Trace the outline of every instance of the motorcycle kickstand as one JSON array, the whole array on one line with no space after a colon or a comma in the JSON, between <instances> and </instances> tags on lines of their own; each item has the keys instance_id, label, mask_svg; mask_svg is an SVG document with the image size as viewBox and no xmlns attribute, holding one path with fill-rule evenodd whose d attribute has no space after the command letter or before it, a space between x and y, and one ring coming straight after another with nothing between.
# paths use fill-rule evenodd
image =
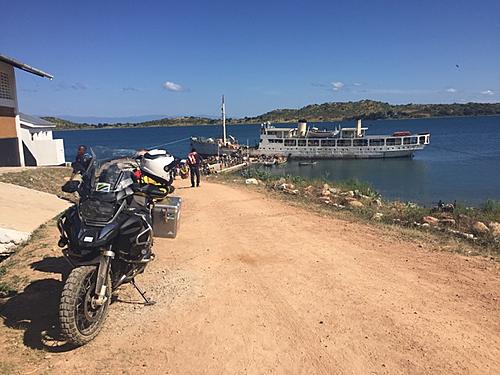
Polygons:
<instances>
[{"instance_id":1,"label":"motorcycle kickstand","mask_svg":"<svg viewBox=\"0 0 500 375\"><path fill-rule=\"evenodd\" d=\"M131 283L145 301L145 306L151 306L157 303L153 300L145 296L146 292L140 289L140 287L136 284L135 279L132 279Z\"/></svg>"}]
</instances>

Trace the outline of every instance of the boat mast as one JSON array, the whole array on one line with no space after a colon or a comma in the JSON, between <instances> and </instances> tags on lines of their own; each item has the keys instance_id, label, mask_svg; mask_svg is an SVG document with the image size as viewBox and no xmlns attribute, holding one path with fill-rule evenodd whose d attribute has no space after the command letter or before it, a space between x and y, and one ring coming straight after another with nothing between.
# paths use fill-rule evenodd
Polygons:
<instances>
[{"instance_id":1,"label":"boat mast","mask_svg":"<svg viewBox=\"0 0 500 375\"><path fill-rule=\"evenodd\" d=\"M222 109L221 107L222 113L222 118L223 136L223 144L225 147L227 143L226 126L226 121L225 108L224 95L222 95Z\"/></svg>"}]
</instances>

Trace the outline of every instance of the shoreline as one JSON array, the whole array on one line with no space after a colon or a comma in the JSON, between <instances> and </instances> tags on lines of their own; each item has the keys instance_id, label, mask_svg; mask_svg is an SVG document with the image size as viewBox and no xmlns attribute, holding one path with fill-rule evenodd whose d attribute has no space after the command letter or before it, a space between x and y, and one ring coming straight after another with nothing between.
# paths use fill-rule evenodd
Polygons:
<instances>
[{"instance_id":1,"label":"shoreline","mask_svg":"<svg viewBox=\"0 0 500 375\"><path fill-rule=\"evenodd\" d=\"M147 128L170 128L183 127L206 126L220 126L220 124L185 124L141 126L141 125L133 126L135 125L114 125L99 127L92 125L84 126L81 128L54 128L53 131L67 131L90 130L122 129ZM376 119L366 119L363 121L391 121L414 120L450 119L457 118L467 118L490 117L500 117L499 113L490 115L480 115L476 116L472 115L468 116L441 116L419 117L386 118ZM325 120L320 121L312 120L307 121L311 123L330 123L348 121L355 121L351 119L333 119L325 121ZM225 125L229 126L252 125L260 125L260 122L236 122L228 123ZM285 121L281 122L277 122L274 124L288 124L295 123L298 121Z\"/></svg>"}]
</instances>

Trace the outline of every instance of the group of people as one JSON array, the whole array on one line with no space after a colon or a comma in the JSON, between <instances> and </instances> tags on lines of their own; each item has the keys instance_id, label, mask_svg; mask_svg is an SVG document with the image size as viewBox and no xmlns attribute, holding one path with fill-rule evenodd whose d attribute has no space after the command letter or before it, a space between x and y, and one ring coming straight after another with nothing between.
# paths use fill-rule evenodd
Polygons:
<instances>
[{"instance_id":1,"label":"group of people","mask_svg":"<svg viewBox=\"0 0 500 375\"><path fill-rule=\"evenodd\" d=\"M196 149L192 148L185 161L179 162L177 168L179 175L186 177L189 173L191 181L191 187L200 187L200 170L203 163L203 159L200 154L197 153ZM73 180L77 174L83 175L87 169L92 159L92 155L88 154L86 145L80 145L77 150L75 160L72 164L72 174L70 180ZM140 157L140 152L138 154Z\"/></svg>"}]
</instances>

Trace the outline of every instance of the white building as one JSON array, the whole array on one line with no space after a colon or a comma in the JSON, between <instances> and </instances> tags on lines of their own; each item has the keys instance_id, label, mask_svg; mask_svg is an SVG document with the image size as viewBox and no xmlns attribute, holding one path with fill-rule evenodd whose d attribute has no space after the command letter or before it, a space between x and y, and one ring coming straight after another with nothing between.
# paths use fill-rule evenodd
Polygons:
<instances>
[{"instance_id":1,"label":"white building","mask_svg":"<svg viewBox=\"0 0 500 375\"><path fill-rule=\"evenodd\" d=\"M0 54L0 166L26 166L59 165L65 163L63 139L52 139L52 130L55 126L49 122L32 116L21 114L18 107L15 72L14 67L41 77L52 79L52 75L11 58Z\"/></svg>"},{"instance_id":2,"label":"white building","mask_svg":"<svg viewBox=\"0 0 500 375\"><path fill-rule=\"evenodd\" d=\"M20 137L23 143L24 162L26 166L39 166L60 165L65 163L64 152L64 144L62 139L53 139L52 132L56 125L40 118L19 113L20 125Z\"/></svg>"}]
</instances>

